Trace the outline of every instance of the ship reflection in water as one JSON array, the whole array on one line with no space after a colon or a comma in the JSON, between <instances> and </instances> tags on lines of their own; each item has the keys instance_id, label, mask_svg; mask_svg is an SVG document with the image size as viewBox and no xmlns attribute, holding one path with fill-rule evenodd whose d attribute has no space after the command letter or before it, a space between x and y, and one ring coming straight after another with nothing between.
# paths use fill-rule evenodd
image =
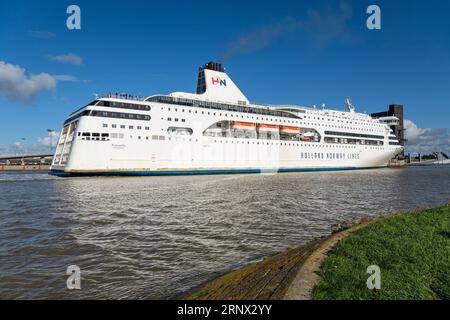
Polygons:
<instances>
[{"instance_id":1,"label":"ship reflection in water","mask_svg":"<svg viewBox=\"0 0 450 320\"><path fill-rule=\"evenodd\" d=\"M50 298L61 299L84 298L168 298L199 284L215 275L258 258L330 233L331 226L348 219L375 215L443 203L450 200L450 167L443 166L411 168L332 172L292 173L260 175L219 175L213 176L56 178L44 174L0 173L0 298ZM66 270L69 265L79 265L82 275L81 290L69 291L66 287Z\"/></svg>"}]
</instances>

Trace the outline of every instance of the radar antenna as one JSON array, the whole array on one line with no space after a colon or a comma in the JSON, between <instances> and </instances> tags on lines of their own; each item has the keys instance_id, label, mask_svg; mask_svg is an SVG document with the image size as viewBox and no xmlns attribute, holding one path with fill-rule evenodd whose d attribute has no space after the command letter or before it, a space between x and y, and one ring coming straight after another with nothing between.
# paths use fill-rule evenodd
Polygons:
<instances>
[{"instance_id":1,"label":"radar antenna","mask_svg":"<svg viewBox=\"0 0 450 320\"><path fill-rule=\"evenodd\" d=\"M355 112L355 108L353 104L352 105L352 101L348 98L346 98L345 102L346 104L347 112L353 113Z\"/></svg>"}]
</instances>

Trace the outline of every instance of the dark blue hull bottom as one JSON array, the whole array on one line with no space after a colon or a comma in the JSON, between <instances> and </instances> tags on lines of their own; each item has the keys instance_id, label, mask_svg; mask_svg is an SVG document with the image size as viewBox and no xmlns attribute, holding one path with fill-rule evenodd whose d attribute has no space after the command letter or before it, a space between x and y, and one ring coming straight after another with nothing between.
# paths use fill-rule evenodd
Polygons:
<instances>
[{"instance_id":1,"label":"dark blue hull bottom","mask_svg":"<svg viewBox=\"0 0 450 320\"><path fill-rule=\"evenodd\" d=\"M156 171L124 171L84 172L67 172L60 170L51 170L50 174L63 177L74 176L150 176L173 175L202 175L225 174L235 174L264 173L301 172L324 171L334 171L357 170L361 170L382 168L386 167L338 167L334 168L295 168L265 169L232 169L214 170L210 169L206 170L178 170Z\"/></svg>"}]
</instances>

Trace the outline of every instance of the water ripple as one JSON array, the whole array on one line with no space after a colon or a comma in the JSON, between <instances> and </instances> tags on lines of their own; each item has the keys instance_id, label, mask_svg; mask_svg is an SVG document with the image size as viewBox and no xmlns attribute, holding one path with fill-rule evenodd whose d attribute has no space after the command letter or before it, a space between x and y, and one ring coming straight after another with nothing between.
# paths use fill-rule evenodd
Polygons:
<instances>
[{"instance_id":1,"label":"water ripple","mask_svg":"<svg viewBox=\"0 0 450 320\"><path fill-rule=\"evenodd\" d=\"M332 226L345 220L400 211L442 203L450 200L450 169L444 166L345 172L293 173L269 175L230 175L208 176L154 177L55 178L44 174L0 173L0 298L43 299L72 299L87 298L120 299L126 298L147 299L168 298L199 284L214 275L292 246L300 245L317 237L329 234ZM70 291L66 289L66 267L73 264L80 266L82 273L82 290Z\"/></svg>"}]
</instances>

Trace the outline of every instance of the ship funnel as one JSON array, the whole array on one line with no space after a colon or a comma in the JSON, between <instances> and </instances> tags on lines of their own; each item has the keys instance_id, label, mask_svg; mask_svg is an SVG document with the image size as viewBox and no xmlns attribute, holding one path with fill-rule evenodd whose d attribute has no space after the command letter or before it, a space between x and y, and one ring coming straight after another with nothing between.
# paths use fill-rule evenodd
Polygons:
<instances>
[{"instance_id":1,"label":"ship funnel","mask_svg":"<svg viewBox=\"0 0 450 320\"><path fill-rule=\"evenodd\" d=\"M199 68L196 93L209 100L226 102L236 104L246 105L250 103L248 100L225 72L225 70L221 63L211 61Z\"/></svg>"},{"instance_id":2,"label":"ship funnel","mask_svg":"<svg viewBox=\"0 0 450 320\"><path fill-rule=\"evenodd\" d=\"M225 73L225 69L223 67L221 63L216 63L212 61L211 61L199 68L197 85L197 89L196 93L198 94L202 94L206 92L206 87L205 70L209 70L218 72Z\"/></svg>"}]
</instances>

